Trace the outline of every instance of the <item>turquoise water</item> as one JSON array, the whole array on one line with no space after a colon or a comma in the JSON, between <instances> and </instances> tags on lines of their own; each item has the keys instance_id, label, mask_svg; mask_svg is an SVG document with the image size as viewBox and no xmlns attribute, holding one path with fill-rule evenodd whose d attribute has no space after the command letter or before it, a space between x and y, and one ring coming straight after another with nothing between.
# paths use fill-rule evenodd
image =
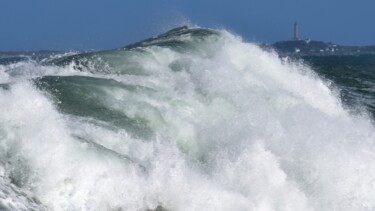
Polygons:
<instances>
[{"instance_id":1,"label":"turquoise water","mask_svg":"<svg viewBox=\"0 0 375 211\"><path fill-rule=\"evenodd\" d=\"M375 130L373 122L374 102L373 57L312 57L297 61L280 57L274 52L266 51L254 44L243 42L241 38L226 31L190 27L180 27L153 38L113 50L85 53L72 52L39 56L22 55L2 56L0 60L0 207L5 210L261 210L374 210L375 162L374 150Z\"/></svg>"}]
</instances>

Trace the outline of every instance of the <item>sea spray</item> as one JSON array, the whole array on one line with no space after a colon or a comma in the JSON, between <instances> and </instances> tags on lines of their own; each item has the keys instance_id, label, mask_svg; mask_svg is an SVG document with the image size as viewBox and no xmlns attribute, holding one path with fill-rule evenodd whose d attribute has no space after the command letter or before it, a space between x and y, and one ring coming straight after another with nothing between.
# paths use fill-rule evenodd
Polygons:
<instances>
[{"instance_id":1,"label":"sea spray","mask_svg":"<svg viewBox=\"0 0 375 211\"><path fill-rule=\"evenodd\" d=\"M375 130L368 117L356 116L345 110L335 92L306 65L280 59L276 53L266 51L223 30L181 27L139 43L114 50L71 55L34 62L20 62L1 66L0 78L3 85L0 89L0 125L1 187L0 204L7 209L96 210L153 210L157 209L178 210L375 210L375 163L374 150Z\"/></svg>"}]
</instances>

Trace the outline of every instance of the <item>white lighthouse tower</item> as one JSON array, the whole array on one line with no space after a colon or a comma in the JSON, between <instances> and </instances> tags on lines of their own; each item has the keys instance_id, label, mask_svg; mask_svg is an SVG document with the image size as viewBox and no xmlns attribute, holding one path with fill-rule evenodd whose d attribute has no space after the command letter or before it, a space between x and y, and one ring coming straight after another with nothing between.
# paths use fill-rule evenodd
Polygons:
<instances>
[{"instance_id":1,"label":"white lighthouse tower","mask_svg":"<svg viewBox=\"0 0 375 211\"><path fill-rule=\"evenodd\" d=\"M299 36L298 25L297 21L295 21L294 26L294 33L293 40L296 41L300 40Z\"/></svg>"}]
</instances>

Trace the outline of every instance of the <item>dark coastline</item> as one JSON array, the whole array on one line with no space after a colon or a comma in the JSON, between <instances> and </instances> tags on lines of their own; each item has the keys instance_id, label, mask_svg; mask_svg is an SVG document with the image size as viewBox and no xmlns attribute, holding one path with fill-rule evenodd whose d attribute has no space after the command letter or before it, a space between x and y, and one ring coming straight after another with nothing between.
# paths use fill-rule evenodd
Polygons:
<instances>
[{"instance_id":1,"label":"dark coastline","mask_svg":"<svg viewBox=\"0 0 375 211\"><path fill-rule=\"evenodd\" d=\"M271 45L267 46L276 50L280 56L324 56L357 55L371 54L375 54L375 45L367 46L348 46L336 44L330 42L326 42L310 40L289 40L287 41L279 41Z\"/></svg>"}]
</instances>

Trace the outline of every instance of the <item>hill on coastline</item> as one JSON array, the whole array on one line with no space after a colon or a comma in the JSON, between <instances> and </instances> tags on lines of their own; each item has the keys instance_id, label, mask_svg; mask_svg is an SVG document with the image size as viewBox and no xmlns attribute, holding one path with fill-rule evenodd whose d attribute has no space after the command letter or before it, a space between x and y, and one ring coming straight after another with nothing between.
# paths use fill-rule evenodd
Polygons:
<instances>
[{"instance_id":1,"label":"hill on coastline","mask_svg":"<svg viewBox=\"0 0 375 211\"><path fill-rule=\"evenodd\" d=\"M307 39L305 40L294 40L280 41L276 42L270 46L277 51L280 55L284 55L286 56L290 55L301 56L317 56L340 55L348 55L371 54L375 54L375 46L350 46L340 45L329 42L324 42Z\"/></svg>"}]
</instances>

